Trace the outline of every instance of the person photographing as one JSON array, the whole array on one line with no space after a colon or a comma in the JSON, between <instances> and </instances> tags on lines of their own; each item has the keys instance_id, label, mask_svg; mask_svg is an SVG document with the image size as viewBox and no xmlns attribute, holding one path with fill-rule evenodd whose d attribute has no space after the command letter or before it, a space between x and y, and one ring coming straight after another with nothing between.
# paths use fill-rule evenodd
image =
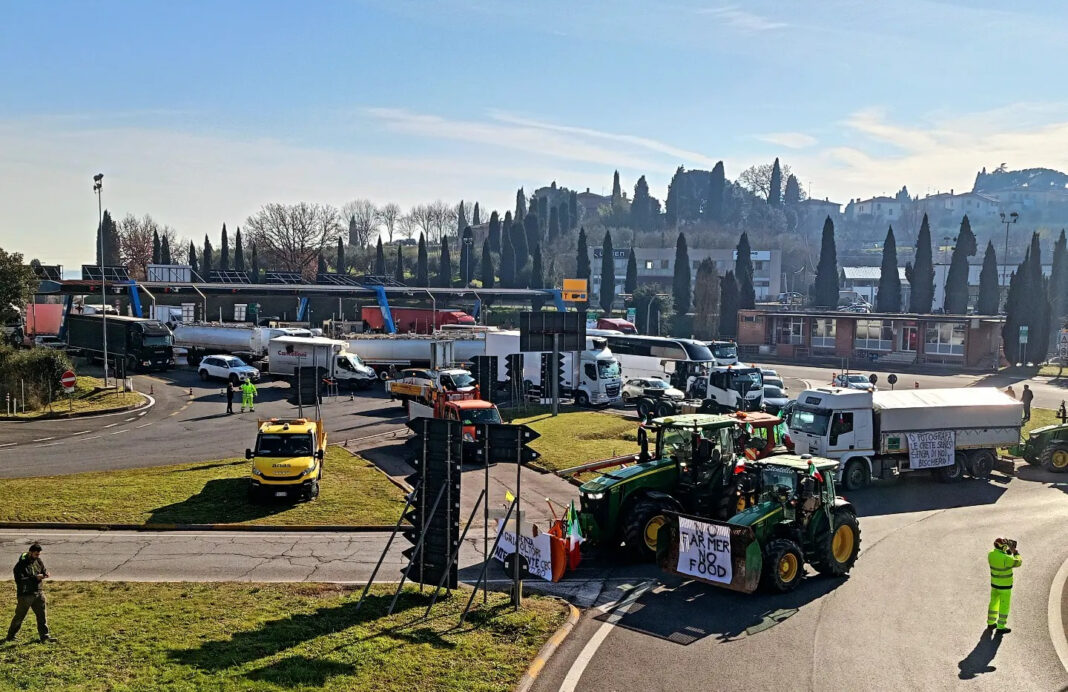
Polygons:
<instances>
[{"instance_id":1,"label":"person photographing","mask_svg":"<svg viewBox=\"0 0 1068 692\"><path fill-rule=\"evenodd\" d=\"M43 591L43 581L50 576L41 558L42 546L34 542L27 551L21 555L13 570L17 593L17 603L15 613L9 627L5 641L13 642L28 611L32 609L36 617L38 633L41 642L53 642L57 640L51 635L47 624L46 601Z\"/></svg>"},{"instance_id":2,"label":"person photographing","mask_svg":"<svg viewBox=\"0 0 1068 692\"><path fill-rule=\"evenodd\" d=\"M991 591L987 621L988 628L996 627L997 634L1006 634L1012 631L1006 626L1010 608L1013 583L1013 570L1021 566L1022 560L1018 553L1016 540L996 538L994 542L994 549L989 552L988 557L991 581Z\"/></svg>"}]
</instances>

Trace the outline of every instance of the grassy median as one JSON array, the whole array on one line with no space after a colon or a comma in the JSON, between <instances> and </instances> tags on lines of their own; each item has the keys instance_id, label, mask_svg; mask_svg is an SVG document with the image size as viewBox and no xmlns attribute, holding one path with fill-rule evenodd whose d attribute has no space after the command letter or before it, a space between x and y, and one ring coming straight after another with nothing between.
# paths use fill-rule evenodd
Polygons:
<instances>
[{"instance_id":1,"label":"grassy median","mask_svg":"<svg viewBox=\"0 0 1068 692\"><path fill-rule=\"evenodd\" d=\"M542 436L529 445L543 456L533 465L553 471L607 458L638 452L636 440L637 423L612 414L572 408L561 408L559 416L553 417L547 412L515 419L511 422L526 424Z\"/></svg>"},{"instance_id":2,"label":"grassy median","mask_svg":"<svg viewBox=\"0 0 1068 692\"><path fill-rule=\"evenodd\" d=\"M430 596L406 589L393 616L384 617L393 592L388 587L374 588L361 609L355 611L361 588L319 584L152 583L56 582L48 587L50 625L60 641L53 645L36 644L31 615L16 643L0 646L0 686L6 689L104 690L123 689L316 689L397 692L452 690L494 691L512 689L545 641L566 618L566 607L559 602L530 596L519 613L513 612L502 594L490 594L489 606L473 611L463 629L457 623L468 592L460 591L440 600L427 620L421 619Z\"/></svg>"},{"instance_id":3,"label":"grassy median","mask_svg":"<svg viewBox=\"0 0 1068 692\"><path fill-rule=\"evenodd\" d=\"M131 408L145 402L145 396L137 392L124 392L116 390L113 386L105 389L102 380L94 377L78 377L75 390L70 397L61 393L50 405L46 404L38 408L15 414L18 418L32 419L73 414L86 414L116 409Z\"/></svg>"},{"instance_id":4,"label":"grassy median","mask_svg":"<svg viewBox=\"0 0 1068 692\"><path fill-rule=\"evenodd\" d=\"M370 462L333 445L327 449L319 499L311 502L269 502L253 504L246 499L250 463L244 459L227 459L151 468L0 480L0 521L33 521L144 524L226 523L271 525L332 524L357 525L388 525L396 523L404 504L403 492Z\"/></svg>"}]
</instances>

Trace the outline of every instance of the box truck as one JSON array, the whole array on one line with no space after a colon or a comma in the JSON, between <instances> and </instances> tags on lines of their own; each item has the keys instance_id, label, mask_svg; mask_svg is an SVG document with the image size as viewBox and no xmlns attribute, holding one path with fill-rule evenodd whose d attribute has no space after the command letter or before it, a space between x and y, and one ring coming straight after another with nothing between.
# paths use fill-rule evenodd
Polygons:
<instances>
[{"instance_id":1,"label":"box truck","mask_svg":"<svg viewBox=\"0 0 1068 692\"><path fill-rule=\"evenodd\" d=\"M123 363L127 372L135 371L164 370L171 368L174 364L172 335L167 327L156 320L110 315L106 318L107 334L107 355L109 362L116 364ZM102 359L104 351L104 316L100 314L72 314L67 317L67 350L86 356L90 361Z\"/></svg>"},{"instance_id":2,"label":"box truck","mask_svg":"<svg viewBox=\"0 0 1068 692\"><path fill-rule=\"evenodd\" d=\"M347 351L348 342L320 337L305 337L282 336L271 339L268 346L267 371L272 375L288 379L296 378L298 374L306 376L309 383L330 379L336 381L339 386L357 389L366 389L378 381L375 371L363 363L357 354Z\"/></svg>"}]
</instances>

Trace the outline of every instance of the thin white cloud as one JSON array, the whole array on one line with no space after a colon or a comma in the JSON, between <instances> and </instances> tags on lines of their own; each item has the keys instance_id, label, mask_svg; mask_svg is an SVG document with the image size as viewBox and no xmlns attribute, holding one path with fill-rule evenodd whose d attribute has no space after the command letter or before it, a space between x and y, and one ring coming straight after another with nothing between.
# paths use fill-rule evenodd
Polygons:
<instances>
[{"instance_id":1,"label":"thin white cloud","mask_svg":"<svg viewBox=\"0 0 1068 692\"><path fill-rule=\"evenodd\" d=\"M751 12L740 9L736 6L724 6L713 8L705 8L698 10L699 14L708 16L720 23L740 31L752 33L770 31L787 27L786 23L772 20Z\"/></svg>"},{"instance_id":2,"label":"thin white cloud","mask_svg":"<svg viewBox=\"0 0 1068 692\"><path fill-rule=\"evenodd\" d=\"M795 132L780 132L778 133L769 133L756 136L759 140L793 149L803 149L814 145L819 141L814 137L805 133Z\"/></svg>"}]
</instances>

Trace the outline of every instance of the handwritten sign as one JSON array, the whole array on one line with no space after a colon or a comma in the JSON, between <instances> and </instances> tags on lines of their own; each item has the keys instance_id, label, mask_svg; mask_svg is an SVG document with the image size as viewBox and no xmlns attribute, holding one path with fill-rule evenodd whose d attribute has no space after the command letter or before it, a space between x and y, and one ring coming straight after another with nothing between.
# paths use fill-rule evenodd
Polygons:
<instances>
[{"instance_id":1,"label":"handwritten sign","mask_svg":"<svg viewBox=\"0 0 1068 692\"><path fill-rule=\"evenodd\" d=\"M728 584L732 581L732 564L730 530L727 526L702 522L679 516L679 542L677 572L710 581Z\"/></svg>"},{"instance_id":2,"label":"handwritten sign","mask_svg":"<svg viewBox=\"0 0 1068 692\"><path fill-rule=\"evenodd\" d=\"M536 537L520 535L518 553L525 561L527 571L534 576L552 582L551 542L549 534L542 532ZM516 544L514 532L503 530L503 520L498 520L498 532L501 536L496 550L493 557L503 563L508 556L516 552Z\"/></svg>"},{"instance_id":3,"label":"handwritten sign","mask_svg":"<svg viewBox=\"0 0 1068 692\"><path fill-rule=\"evenodd\" d=\"M955 434L953 430L915 433L907 433L909 457L909 464L912 469L920 469L937 468L949 466L955 463Z\"/></svg>"}]
</instances>

